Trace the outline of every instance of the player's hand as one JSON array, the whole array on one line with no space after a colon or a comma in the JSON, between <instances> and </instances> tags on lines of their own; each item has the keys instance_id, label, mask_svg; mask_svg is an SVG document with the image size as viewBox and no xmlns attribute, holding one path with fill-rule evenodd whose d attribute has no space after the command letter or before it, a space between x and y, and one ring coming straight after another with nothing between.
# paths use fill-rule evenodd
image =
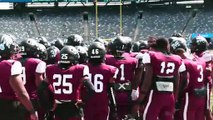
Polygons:
<instances>
[{"instance_id":1,"label":"player's hand","mask_svg":"<svg viewBox=\"0 0 213 120\"><path fill-rule=\"evenodd\" d=\"M134 90L134 88L131 93L131 99L134 101L138 99L139 97L139 90L138 89Z\"/></svg>"}]
</instances>

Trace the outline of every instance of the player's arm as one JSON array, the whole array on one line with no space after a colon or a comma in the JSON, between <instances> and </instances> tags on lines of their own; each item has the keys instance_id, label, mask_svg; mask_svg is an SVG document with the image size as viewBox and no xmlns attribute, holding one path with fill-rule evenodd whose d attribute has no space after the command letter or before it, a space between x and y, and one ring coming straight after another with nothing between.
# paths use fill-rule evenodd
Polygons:
<instances>
[{"instance_id":1,"label":"player's arm","mask_svg":"<svg viewBox=\"0 0 213 120\"><path fill-rule=\"evenodd\" d=\"M117 104L115 99L114 90L115 78L112 77L109 81L108 87L108 91L110 103L111 107L114 112L117 112Z\"/></svg>"},{"instance_id":2,"label":"player's arm","mask_svg":"<svg viewBox=\"0 0 213 120\"><path fill-rule=\"evenodd\" d=\"M143 64L141 64L141 60L138 60L137 65L135 69L132 83L132 93L131 94L132 100L136 100L138 98L139 94L139 89L138 88L141 82L141 79L143 71Z\"/></svg>"},{"instance_id":3,"label":"player's arm","mask_svg":"<svg viewBox=\"0 0 213 120\"><path fill-rule=\"evenodd\" d=\"M179 84L180 80L180 73L178 72L177 71L174 77L174 91L175 101L179 100L178 99L179 91L179 86L180 82Z\"/></svg>"},{"instance_id":4,"label":"player's arm","mask_svg":"<svg viewBox=\"0 0 213 120\"><path fill-rule=\"evenodd\" d=\"M119 72L119 71L120 70L115 67L111 67L113 68L111 72L112 74L112 76L109 80L108 87L108 93L110 105L110 109L112 110L112 114L113 112L114 114L115 119L117 116L117 103L116 103L114 91L115 91L114 88L115 81Z\"/></svg>"},{"instance_id":5,"label":"player's arm","mask_svg":"<svg viewBox=\"0 0 213 120\"><path fill-rule=\"evenodd\" d=\"M88 101L86 100L90 98L88 97L91 97L95 92L95 91L94 87L92 83L89 79L89 70L88 66L85 66L83 72L82 85L86 87L88 91L88 93L86 97L85 95L84 101Z\"/></svg>"},{"instance_id":6,"label":"player's arm","mask_svg":"<svg viewBox=\"0 0 213 120\"><path fill-rule=\"evenodd\" d=\"M21 75L22 67L20 62L16 62L12 65L11 72L11 76L9 82L12 88L18 97L20 101L25 107L32 116L33 114L35 118L35 111L32 104L30 100L29 94L27 92L26 87L25 89L20 73Z\"/></svg>"},{"instance_id":7,"label":"player's arm","mask_svg":"<svg viewBox=\"0 0 213 120\"><path fill-rule=\"evenodd\" d=\"M142 65L143 54L141 53L140 53L136 55L137 60L135 72L132 84L132 88L134 89L138 89L137 88L141 82L141 78L143 73L144 67L143 63Z\"/></svg>"},{"instance_id":8,"label":"player's arm","mask_svg":"<svg viewBox=\"0 0 213 120\"><path fill-rule=\"evenodd\" d=\"M46 63L42 61L40 62L39 62L36 68L35 77L35 81L37 88L42 81L43 79L44 81L44 75L46 68Z\"/></svg>"},{"instance_id":9,"label":"player's arm","mask_svg":"<svg viewBox=\"0 0 213 120\"><path fill-rule=\"evenodd\" d=\"M152 81L153 75L153 67L151 63L151 57L149 53L144 53L142 63L144 64L144 68L146 71L144 75L144 78L143 83L141 87L139 96L138 100L138 104L139 103L143 102L146 95L149 91L151 87L153 80Z\"/></svg>"},{"instance_id":10,"label":"player's arm","mask_svg":"<svg viewBox=\"0 0 213 120\"><path fill-rule=\"evenodd\" d=\"M149 63L145 64L144 65L144 66L146 70L143 83L141 87L139 96L138 101L139 103L143 102L145 97L149 91L151 87L153 80L152 81L153 75L153 68L151 64Z\"/></svg>"},{"instance_id":11,"label":"player's arm","mask_svg":"<svg viewBox=\"0 0 213 120\"><path fill-rule=\"evenodd\" d=\"M83 85L87 88L88 92L88 96L89 95L87 98L91 96L95 93L95 91L94 87L92 83L89 79L88 76L85 76L83 79Z\"/></svg>"},{"instance_id":12,"label":"player's arm","mask_svg":"<svg viewBox=\"0 0 213 120\"><path fill-rule=\"evenodd\" d=\"M182 62L179 68L174 77L174 93L176 102L180 100L178 99L181 99L181 96L178 95L182 95L183 91L187 84L187 73L185 64Z\"/></svg>"},{"instance_id":13,"label":"player's arm","mask_svg":"<svg viewBox=\"0 0 213 120\"><path fill-rule=\"evenodd\" d=\"M179 88L178 93L177 102L180 102L183 96L184 89L186 88L187 84L187 71L182 72L180 74L180 79L181 77L179 84ZM176 89L177 89L177 88L176 87Z\"/></svg>"}]
</instances>

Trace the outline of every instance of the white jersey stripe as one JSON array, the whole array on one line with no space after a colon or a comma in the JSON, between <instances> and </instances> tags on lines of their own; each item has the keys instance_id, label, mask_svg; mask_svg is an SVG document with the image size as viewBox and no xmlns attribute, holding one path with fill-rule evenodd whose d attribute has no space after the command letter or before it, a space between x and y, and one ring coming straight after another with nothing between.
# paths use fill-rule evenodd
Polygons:
<instances>
[{"instance_id":1,"label":"white jersey stripe","mask_svg":"<svg viewBox=\"0 0 213 120\"><path fill-rule=\"evenodd\" d=\"M149 108L152 101L153 94L153 90L151 90L149 96L148 102L145 108L143 115L143 120L146 120L147 113Z\"/></svg>"},{"instance_id":2,"label":"white jersey stripe","mask_svg":"<svg viewBox=\"0 0 213 120\"><path fill-rule=\"evenodd\" d=\"M206 107L208 111L210 108L210 101L209 103L210 99L210 98L209 94L210 96L209 91L210 93L209 87L209 83L207 83L207 101L206 101L207 103L207 107Z\"/></svg>"},{"instance_id":3,"label":"white jersey stripe","mask_svg":"<svg viewBox=\"0 0 213 120\"><path fill-rule=\"evenodd\" d=\"M183 114L183 120L187 120L187 114L189 101L189 98L188 91L185 95L185 102Z\"/></svg>"}]
</instances>

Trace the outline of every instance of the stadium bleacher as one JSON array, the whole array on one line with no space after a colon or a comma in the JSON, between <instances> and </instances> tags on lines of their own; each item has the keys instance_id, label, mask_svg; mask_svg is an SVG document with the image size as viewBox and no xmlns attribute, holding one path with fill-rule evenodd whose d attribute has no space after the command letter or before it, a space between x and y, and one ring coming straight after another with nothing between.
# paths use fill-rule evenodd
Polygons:
<instances>
[{"instance_id":1,"label":"stadium bleacher","mask_svg":"<svg viewBox=\"0 0 213 120\"><path fill-rule=\"evenodd\" d=\"M72 9L56 10L49 10L33 11L36 17L36 18L41 36L47 37L50 41L58 37L65 37L69 35L74 33L78 34L83 35L83 19L82 14L85 10L89 12L89 31L91 39L95 38L95 13L94 8L83 9L81 8L70 8ZM144 10L143 18L139 23L140 28L140 32L139 39L143 40L148 38L148 36L164 36L168 37L175 32L180 32L185 24L190 15L190 11L185 9L178 10L170 8L161 8L157 9ZM28 37L32 37L36 36L34 25L30 20L28 15L29 11L22 12L12 11L0 11L0 15L1 33L9 33L14 34L17 38L22 39ZM98 15L99 15L99 23L98 27L99 37L104 38L111 38L118 34L120 29L119 23L120 21L119 12L119 8L109 8L100 8ZM213 10L199 10L193 22L189 24L185 32L186 36L192 33L204 33L213 31L213 23L212 25L213 17ZM137 14L132 11L131 8L125 7L123 10L123 34L128 36L133 37L136 24Z\"/></svg>"}]
</instances>

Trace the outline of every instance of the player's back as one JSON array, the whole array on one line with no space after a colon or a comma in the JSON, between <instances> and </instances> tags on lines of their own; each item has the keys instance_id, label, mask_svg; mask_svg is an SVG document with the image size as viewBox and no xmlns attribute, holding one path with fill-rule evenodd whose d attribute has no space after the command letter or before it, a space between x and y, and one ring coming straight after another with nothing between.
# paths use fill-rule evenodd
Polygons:
<instances>
[{"instance_id":1,"label":"player's back","mask_svg":"<svg viewBox=\"0 0 213 120\"><path fill-rule=\"evenodd\" d=\"M117 78L115 82L118 83L123 83L130 82L132 81L134 76L134 72L137 66L138 62L136 58L128 57L124 58L126 57L124 57L120 59L118 57L118 59L114 57L108 57L110 58L106 58L106 64L111 65L118 68L119 70L119 72L117 74Z\"/></svg>"},{"instance_id":2,"label":"player's back","mask_svg":"<svg viewBox=\"0 0 213 120\"><path fill-rule=\"evenodd\" d=\"M200 89L204 88L205 84L206 70L205 72L206 66L206 65L205 61L200 58L195 58L192 60L184 59L184 63L186 67L186 69L189 74L189 78L188 85L186 91L193 93L194 93L195 88L196 89Z\"/></svg>"},{"instance_id":3,"label":"player's back","mask_svg":"<svg viewBox=\"0 0 213 120\"><path fill-rule=\"evenodd\" d=\"M95 88L95 92L97 92L92 96L94 97L91 97L89 101L95 104L99 104L100 105L104 104L108 104L109 100L108 99L108 91L109 83L111 82L110 79L114 77L116 70L116 68L112 66L104 64L103 62L102 64L101 64L97 66L93 66L92 64L88 64L90 75L89 73L89 77Z\"/></svg>"},{"instance_id":4,"label":"player's back","mask_svg":"<svg viewBox=\"0 0 213 120\"><path fill-rule=\"evenodd\" d=\"M79 92L81 85L81 79L83 78L84 74L84 65L76 65L72 66L67 69L63 69L57 64L53 64L55 65L49 65L46 70L46 76L48 80L53 86L54 87L55 99L60 100L71 100L75 101L80 98L79 93Z\"/></svg>"},{"instance_id":5,"label":"player's back","mask_svg":"<svg viewBox=\"0 0 213 120\"><path fill-rule=\"evenodd\" d=\"M156 52L152 51L151 51L147 54L149 54L151 58L151 61L150 61L152 65L153 69L153 74L157 76L161 76L168 77L173 76L178 72L179 68L180 67L182 63L182 59L179 56L171 54L169 55L163 54L165 53L154 51Z\"/></svg>"},{"instance_id":6,"label":"player's back","mask_svg":"<svg viewBox=\"0 0 213 120\"><path fill-rule=\"evenodd\" d=\"M22 66L23 71L22 76L23 80L25 83L26 90L27 90L29 94L31 99L36 99L37 97L37 89L35 77L35 72L36 74L37 69L39 69L39 63L43 62L42 60L35 58L22 58L24 59L20 59L20 63L21 61L23 68Z\"/></svg>"},{"instance_id":7,"label":"player's back","mask_svg":"<svg viewBox=\"0 0 213 120\"><path fill-rule=\"evenodd\" d=\"M11 87L9 83L10 75L11 77L11 71L10 73L12 65L15 61L13 60L4 60L0 62L0 69L1 67L0 72L0 99L11 100L17 100L17 98L15 94L15 93Z\"/></svg>"}]
</instances>

